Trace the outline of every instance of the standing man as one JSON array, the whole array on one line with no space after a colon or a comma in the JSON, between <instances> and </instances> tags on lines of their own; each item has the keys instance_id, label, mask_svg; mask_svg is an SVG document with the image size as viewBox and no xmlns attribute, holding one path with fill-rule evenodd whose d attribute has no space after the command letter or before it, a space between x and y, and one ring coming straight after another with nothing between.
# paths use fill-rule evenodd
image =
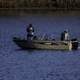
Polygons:
<instances>
[{"instance_id":1,"label":"standing man","mask_svg":"<svg viewBox=\"0 0 80 80\"><path fill-rule=\"evenodd\" d=\"M27 38L28 40L32 40L34 36L34 29L32 25L33 24L29 24L29 25L26 30L27 32Z\"/></svg>"}]
</instances>

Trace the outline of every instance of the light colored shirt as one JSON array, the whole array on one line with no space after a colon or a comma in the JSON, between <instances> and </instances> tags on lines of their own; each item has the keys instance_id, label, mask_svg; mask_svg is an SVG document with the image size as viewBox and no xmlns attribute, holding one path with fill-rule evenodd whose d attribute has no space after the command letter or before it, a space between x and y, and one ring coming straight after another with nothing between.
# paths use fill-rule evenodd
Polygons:
<instances>
[{"instance_id":1,"label":"light colored shirt","mask_svg":"<svg viewBox=\"0 0 80 80\"><path fill-rule=\"evenodd\" d=\"M65 40L69 40L69 34L67 33L65 33Z\"/></svg>"}]
</instances>

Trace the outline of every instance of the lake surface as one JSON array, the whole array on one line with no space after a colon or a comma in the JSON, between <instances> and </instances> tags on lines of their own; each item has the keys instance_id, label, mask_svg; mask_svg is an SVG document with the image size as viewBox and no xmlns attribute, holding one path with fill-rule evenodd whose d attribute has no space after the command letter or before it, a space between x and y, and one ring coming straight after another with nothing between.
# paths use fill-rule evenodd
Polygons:
<instances>
[{"instance_id":1,"label":"lake surface","mask_svg":"<svg viewBox=\"0 0 80 80\"><path fill-rule=\"evenodd\" d=\"M73 16L69 15L63 16L43 15L26 15L28 16L24 16L18 17L20 16L6 17L0 17L0 80L80 80L80 50L74 51L62 51L44 50L20 50L20 49L12 40L13 37L15 36L23 38L26 38L26 25L27 27L29 23L32 23L35 29L35 34L40 35L44 35L45 33L51 35L56 39L60 39L60 33L66 29L68 29L68 30L70 33L71 38L75 38L76 36L79 40L80 36L80 16Z\"/></svg>"}]
</instances>

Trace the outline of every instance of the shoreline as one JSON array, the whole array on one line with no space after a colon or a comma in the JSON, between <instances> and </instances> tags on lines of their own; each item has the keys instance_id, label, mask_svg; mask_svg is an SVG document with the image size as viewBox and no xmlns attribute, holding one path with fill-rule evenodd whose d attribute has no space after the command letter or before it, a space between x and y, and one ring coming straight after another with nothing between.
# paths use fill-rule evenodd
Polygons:
<instances>
[{"instance_id":1,"label":"shoreline","mask_svg":"<svg viewBox=\"0 0 80 80\"><path fill-rule=\"evenodd\" d=\"M47 15L60 16L80 16L80 10L71 10L59 9L60 10L52 9L0 9L0 16L20 16L33 15Z\"/></svg>"}]
</instances>

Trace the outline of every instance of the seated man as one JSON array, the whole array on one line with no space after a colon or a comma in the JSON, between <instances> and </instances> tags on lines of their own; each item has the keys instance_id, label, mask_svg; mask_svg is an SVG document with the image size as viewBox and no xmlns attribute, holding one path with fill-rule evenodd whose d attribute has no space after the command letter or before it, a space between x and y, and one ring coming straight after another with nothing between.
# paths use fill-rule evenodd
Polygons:
<instances>
[{"instance_id":1,"label":"seated man","mask_svg":"<svg viewBox=\"0 0 80 80\"><path fill-rule=\"evenodd\" d=\"M61 33L61 41L68 40L69 40L69 33L66 31L65 31Z\"/></svg>"}]
</instances>

